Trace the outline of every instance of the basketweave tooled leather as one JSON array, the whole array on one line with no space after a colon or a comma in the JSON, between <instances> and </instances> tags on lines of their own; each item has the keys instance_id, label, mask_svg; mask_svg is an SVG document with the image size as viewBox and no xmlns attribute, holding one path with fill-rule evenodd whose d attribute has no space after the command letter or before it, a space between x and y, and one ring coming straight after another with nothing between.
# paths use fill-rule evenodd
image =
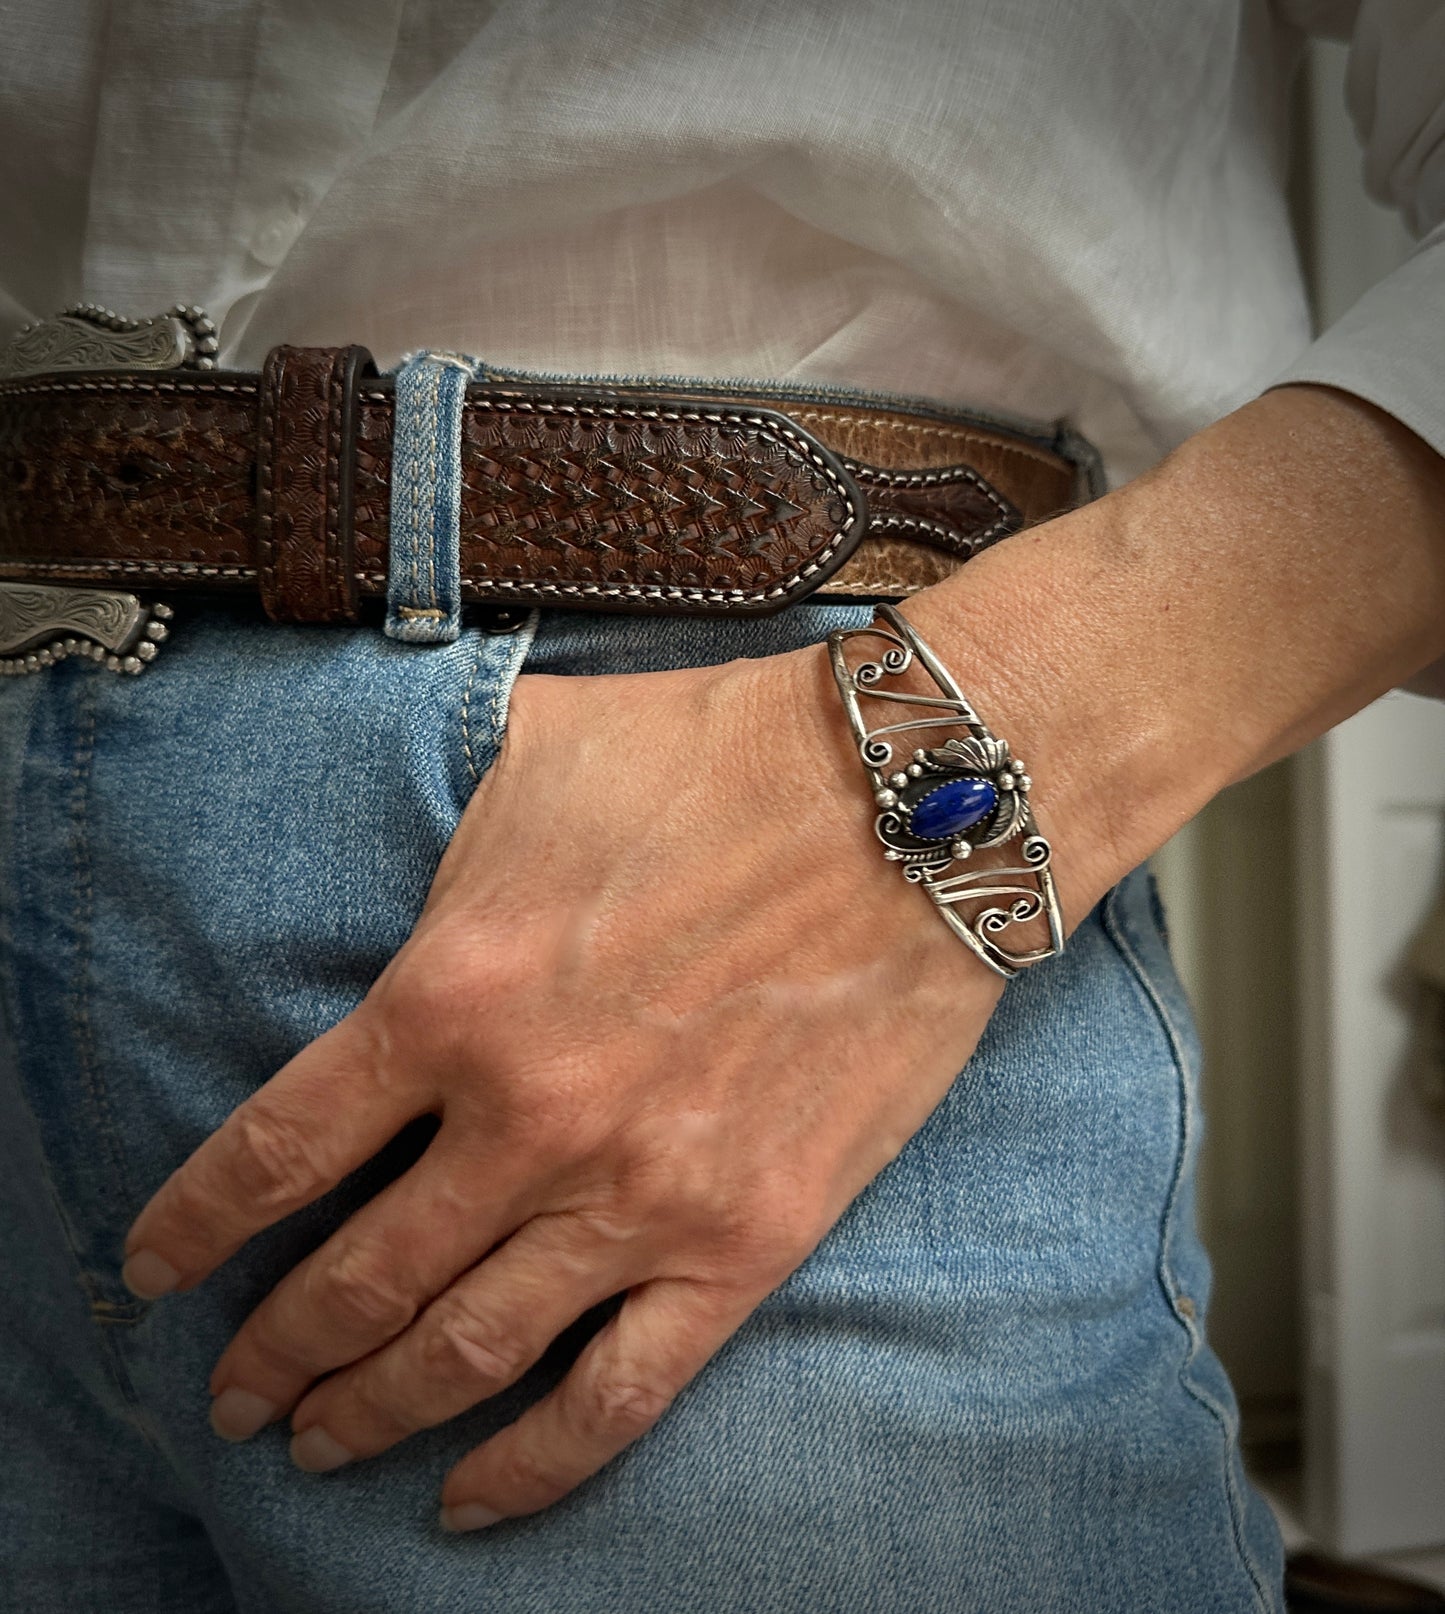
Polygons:
<instances>
[{"instance_id":1,"label":"basketweave tooled leather","mask_svg":"<svg viewBox=\"0 0 1445 1614\"><path fill-rule=\"evenodd\" d=\"M359 619L358 581L354 553L353 508L355 413L359 379L376 371L364 349L317 350L281 347L270 353L261 379L256 471L256 565L262 602L271 619L307 622L351 622Z\"/></svg>"},{"instance_id":2,"label":"basketweave tooled leather","mask_svg":"<svg viewBox=\"0 0 1445 1614\"><path fill-rule=\"evenodd\" d=\"M1079 501L1079 467L1038 443L965 423L851 405L681 394L656 388L590 389L536 384L469 386L462 441L462 590L464 598L630 610L743 612L776 608L808 593L899 596L935 581L980 548ZM296 621L354 621L362 597L385 593L392 415L391 381L375 376L364 349L284 349L270 355L264 378L236 372L32 376L0 383L0 578L173 589L261 590L271 615Z\"/></svg>"}]
</instances>

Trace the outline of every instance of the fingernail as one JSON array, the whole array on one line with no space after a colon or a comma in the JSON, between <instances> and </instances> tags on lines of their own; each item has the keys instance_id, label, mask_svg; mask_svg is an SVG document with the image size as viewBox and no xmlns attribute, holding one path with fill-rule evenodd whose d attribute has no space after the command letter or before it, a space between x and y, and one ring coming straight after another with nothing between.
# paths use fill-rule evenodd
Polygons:
<instances>
[{"instance_id":1,"label":"fingernail","mask_svg":"<svg viewBox=\"0 0 1445 1614\"><path fill-rule=\"evenodd\" d=\"M258 1395L241 1388L232 1386L222 1391L213 1401L210 1412L210 1420L213 1430L223 1438L232 1441L243 1441L249 1439L274 1418L279 1410L274 1403Z\"/></svg>"},{"instance_id":2,"label":"fingernail","mask_svg":"<svg viewBox=\"0 0 1445 1614\"><path fill-rule=\"evenodd\" d=\"M294 1464L305 1472L318 1473L331 1471L353 1460L354 1454L328 1434L325 1429L316 1425L293 1437L290 1446L290 1457Z\"/></svg>"},{"instance_id":3,"label":"fingernail","mask_svg":"<svg viewBox=\"0 0 1445 1614\"><path fill-rule=\"evenodd\" d=\"M128 1289L139 1298L147 1300L158 1299L173 1291L180 1282L180 1273L153 1251L141 1249L128 1256L122 1268L121 1278Z\"/></svg>"},{"instance_id":4,"label":"fingernail","mask_svg":"<svg viewBox=\"0 0 1445 1614\"><path fill-rule=\"evenodd\" d=\"M490 1527L502 1519L502 1515L478 1503L471 1503L442 1508L440 1516L441 1527L450 1532L458 1533Z\"/></svg>"}]
</instances>

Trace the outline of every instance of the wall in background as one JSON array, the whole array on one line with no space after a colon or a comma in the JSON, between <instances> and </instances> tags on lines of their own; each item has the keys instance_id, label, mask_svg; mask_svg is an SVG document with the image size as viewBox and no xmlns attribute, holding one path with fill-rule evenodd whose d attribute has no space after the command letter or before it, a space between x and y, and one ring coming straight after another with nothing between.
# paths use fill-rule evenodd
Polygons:
<instances>
[{"instance_id":1,"label":"wall in background","mask_svg":"<svg viewBox=\"0 0 1445 1614\"><path fill-rule=\"evenodd\" d=\"M1257 1445L1297 1436L1302 1337L1299 1303L1299 1059L1297 1022L1293 807L1297 765L1287 760L1222 794L1156 856L1155 864L1168 910L1177 962L1195 1006L1205 1053L1203 1093L1207 1122L1200 1173L1200 1220L1217 1272L1210 1333L1241 1398L1246 1438ZM1406 255L1413 243L1395 215L1368 200L1362 188L1360 152L1344 104L1345 47L1327 42L1311 44L1297 99L1296 209L1302 254L1318 319L1327 325Z\"/></svg>"}]
</instances>

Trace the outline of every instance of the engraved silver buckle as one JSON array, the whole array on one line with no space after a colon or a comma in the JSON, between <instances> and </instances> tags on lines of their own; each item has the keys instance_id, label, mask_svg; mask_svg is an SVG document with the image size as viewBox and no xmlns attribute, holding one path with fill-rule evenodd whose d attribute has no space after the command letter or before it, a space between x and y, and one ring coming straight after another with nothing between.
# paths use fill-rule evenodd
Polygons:
<instances>
[{"instance_id":1,"label":"engraved silver buckle","mask_svg":"<svg viewBox=\"0 0 1445 1614\"><path fill-rule=\"evenodd\" d=\"M0 677L37 672L71 656L83 656L119 673L138 674L155 658L174 612L162 603L147 604L130 592L0 580ZM214 369L218 342L215 325L200 306L177 304L166 312L146 319L128 318L98 304L84 302L22 329L0 353L0 379L45 373L118 369Z\"/></svg>"},{"instance_id":2,"label":"engraved silver buckle","mask_svg":"<svg viewBox=\"0 0 1445 1614\"><path fill-rule=\"evenodd\" d=\"M143 319L128 318L98 304L86 303L71 306L53 317L24 327L0 353L0 379L61 371L109 369L159 370L175 368L214 369L218 342L215 325L200 306L177 304L165 313Z\"/></svg>"},{"instance_id":3,"label":"engraved silver buckle","mask_svg":"<svg viewBox=\"0 0 1445 1614\"><path fill-rule=\"evenodd\" d=\"M121 674L139 674L156 657L160 644L168 637L172 608L162 603L145 604L134 594L87 588L0 581L0 676L14 676L37 672L71 656L83 656Z\"/></svg>"}]
</instances>

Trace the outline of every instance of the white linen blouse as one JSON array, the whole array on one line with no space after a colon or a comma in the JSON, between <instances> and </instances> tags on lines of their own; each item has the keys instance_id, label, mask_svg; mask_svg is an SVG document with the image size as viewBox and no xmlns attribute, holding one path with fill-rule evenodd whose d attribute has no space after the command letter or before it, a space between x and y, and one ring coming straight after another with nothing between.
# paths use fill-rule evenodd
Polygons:
<instances>
[{"instance_id":1,"label":"white linen blouse","mask_svg":"<svg viewBox=\"0 0 1445 1614\"><path fill-rule=\"evenodd\" d=\"M219 322L223 364L254 368L274 343L366 343L385 365L424 344L459 348L506 366L573 373L672 374L845 384L1036 418L1066 417L1099 446L1115 483L1282 376L1328 382L1371 398L1445 452L1445 2L1429 0L413 0L5 0L0 58L0 335L80 299L148 315L177 300L203 304ZM1422 240L1416 253L1313 345L1285 196L1289 81L1306 29L1352 35L1349 93L1371 191L1399 207Z\"/></svg>"}]
</instances>

